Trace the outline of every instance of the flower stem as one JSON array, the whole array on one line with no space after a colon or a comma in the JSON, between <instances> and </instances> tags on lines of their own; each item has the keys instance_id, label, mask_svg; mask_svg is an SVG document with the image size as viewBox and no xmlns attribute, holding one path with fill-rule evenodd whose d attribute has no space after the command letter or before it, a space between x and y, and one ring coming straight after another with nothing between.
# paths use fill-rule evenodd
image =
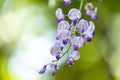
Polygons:
<instances>
[{"instance_id":1,"label":"flower stem","mask_svg":"<svg viewBox=\"0 0 120 80\"><path fill-rule=\"evenodd\" d=\"M81 12L81 8L82 10L84 0L81 0L80 6L79 10L80 9Z\"/></svg>"},{"instance_id":2,"label":"flower stem","mask_svg":"<svg viewBox=\"0 0 120 80\"><path fill-rule=\"evenodd\" d=\"M71 46L71 43L68 48L63 54L61 57L62 58L69 50Z\"/></svg>"}]
</instances>

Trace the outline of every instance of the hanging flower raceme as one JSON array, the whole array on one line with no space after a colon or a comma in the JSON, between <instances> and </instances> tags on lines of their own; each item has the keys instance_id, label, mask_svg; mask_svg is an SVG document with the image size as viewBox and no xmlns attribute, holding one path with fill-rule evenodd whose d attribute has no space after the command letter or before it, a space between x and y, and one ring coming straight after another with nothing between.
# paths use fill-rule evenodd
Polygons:
<instances>
[{"instance_id":1,"label":"hanging flower raceme","mask_svg":"<svg viewBox=\"0 0 120 80\"><path fill-rule=\"evenodd\" d=\"M56 20L58 24L57 34L56 37L57 43L56 43L51 47L50 51L51 55L55 57L55 60L53 60L49 63L43 66L39 72L39 74L44 74L46 71L47 66L49 65L52 70L51 75L54 76L59 69L58 66L59 68L58 62L64 55L69 54L68 58L70 58L67 61L68 66L71 67L74 63L75 61L80 59L80 53L78 52L78 48L79 49L86 45L87 42L91 42L95 32L95 26L93 22L92 21L88 21L84 19L81 19L81 17L82 15L80 10L81 10L81 6L84 6L82 5L84 1L85 0L81 1L80 9L79 9L75 8L71 8L68 13L69 14L64 14L61 8L59 8L57 9L55 14L56 14L57 19ZM97 20L98 18L96 14L97 12L97 7L94 8L93 4L91 3L87 3L85 6L86 14L87 16L92 18L92 20ZM65 6L69 6L71 4L71 0L64 0L64 4ZM67 16L69 20L70 18L71 23L71 25L69 21L65 20L65 19ZM69 50L71 49L72 49L70 53ZM68 47L67 49L65 48Z\"/></svg>"}]
</instances>

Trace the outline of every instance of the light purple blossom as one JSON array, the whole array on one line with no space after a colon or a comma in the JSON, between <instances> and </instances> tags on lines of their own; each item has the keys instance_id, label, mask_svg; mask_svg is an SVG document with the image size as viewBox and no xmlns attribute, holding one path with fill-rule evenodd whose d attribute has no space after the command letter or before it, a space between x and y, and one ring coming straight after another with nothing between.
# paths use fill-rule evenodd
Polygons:
<instances>
[{"instance_id":1,"label":"light purple blossom","mask_svg":"<svg viewBox=\"0 0 120 80\"><path fill-rule=\"evenodd\" d=\"M60 44L56 43L56 44L52 46L50 50L51 54L51 55L55 56L58 61L60 58L61 47Z\"/></svg>"},{"instance_id":2,"label":"light purple blossom","mask_svg":"<svg viewBox=\"0 0 120 80\"><path fill-rule=\"evenodd\" d=\"M74 53L70 54L70 58L73 60L79 60L80 56L81 55L77 52L79 51L74 51L72 52Z\"/></svg>"},{"instance_id":3,"label":"light purple blossom","mask_svg":"<svg viewBox=\"0 0 120 80\"><path fill-rule=\"evenodd\" d=\"M64 0L64 4L65 6L69 6L71 4L71 0Z\"/></svg>"},{"instance_id":4,"label":"light purple blossom","mask_svg":"<svg viewBox=\"0 0 120 80\"><path fill-rule=\"evenodd\" d=\"M98 18L96 14L93 10L87 10L86 12L86 16L90 17L94 20L97 20Z\"/></svg>"},{"instance_id":5,"label":"light purple blossom","mask_svg":"<svg viewBox=\"0 0 120 80\"><path fill-rule=\"evenodd\" d=\"M70 10L68 14L69 19L73 20L78 19L82 18L81 17L81 13L80 10L76 9L77 8L74 8L70 9Z\"/></svg>"},{"instance_id":6,"label":"light purple blossom","mask_svg":"<svg viewBox=\"0 0 120 80\"><path fill-rule=\"evenodd\" d=\"M98 18L96 14L97 12L97 8L96 6L94 10L94 7L92 3L88 3L85 5L86 15L86 16L90 17L94 20L97 20Z\"/></svg>"},{"instance_id":7,"label":"light purple blossom","mask_svg":"<svg viewBox=\"0 0 120 80\"><path fill-rule=\"evenodd\" d=\"M63 20L64 20L64 15L61 8L59 8L56 10L56 14L55 12L57 19L56 20L58 23Z\"/></svg>"},{"instance_id":8,"label":"light purple blossom","mask_svg":"<svg viewBox=\"0 0 120 80\"><path fill-rule=\"evenodd\" d=\"M86 16L89 17L90 17L94 20L97 20L98 18L96 14L93 10L87 10L86 12Z\"/></svg>"},{"instance_id":9,"label":"light purple blossom","mask_svg":"<svg viewBox=\"0 0 120 80\"><path fill-rule=\"evenodd\" d=\"M78 24L78 28L81 33L82 33L88 29L88 25L89 26L87 21L83 19L81 19Z\"/></svg>"},{"instance_id":10,"label":"light purple blossom","mask_svg":"<svg viewBox=\"0 0 120 80\"><path fill-rule=\"evenodd\" d=\"M72 41L73 48L74 50L78 50L78 48L80 48L84 46L85 45L85 41L83 37L77 37L79 36L75 37L74 38Z\"/></svg>"},{"instance_id":11,"label":"light purple blossom","mask_svg":"<svg viewBox=\"0 0 120 80\"><path fill-rule=\"evenodd\" d=\"M55 63L51 63L50 65L50 69L51 68L58 70L59 69L57 65Z\"/></svg>"},{"instance_id":12,"label":"light purple blossom","mask_svg":"<svg viewBox=\"0 0 120 80\"><path fill-rule=\"evenodd\" d=\"M93 22L91 21L89 22L90 24L87 30L88 31L86 31L82 34L83 38L84 36L86 40L88 42L90 42L92 38L94 35L95 26Z\"/></svg>"},{"instance_id":13,"label":"light purple blossom","mask_svg":"<svg viewBox=\"0 0 120 80\"><path fill-rule=\"evenodd\" d=\"M69 22L62 20L64 21L61 21L58 25L58 31L63 30L68 30L70 27Z\"/></svg>"},{"instance_id":14,"label":"light purple blossom","mask_svg":"<svg viewBox=\"0 0 120 80\"><path fill-rule=\"evenodd\" d=\"M74 51L72 52L74 53L70 54L70 58L67 62L68 66L70 67L74 64L74 60L79 60L80 56L81 55L77 52L79 51Z\"/></svg>"},{"instance_id":15,"label":"light purple blossom","mask_svg":"<svg viewBox=\"0 0 120 80\"><path fill-rule=\"evenodd\" d=\"M88 3L85 5L85 9L86 11L91 10L95 7L94 6L92 3Z\"/></svg>"},{"instance_id":16,"label":"light purple blossom","mask_svg":"<svg viewBox=\"0 0 120 80\"><path fill-rule=\"evenodd\" d=\"M55 75L57 70L59 69L57 65L55 63L51 63L50 65L50 69L51 67L53 69L51 75L54 76Z\"/></svg>"},{"instance_id":17,"label":"light purple blossom","mask_svg":"<svg viewBox=\"0 0 120 80\"><path fill-rule=\"evenodd\" d=\"M66 30L60 30L58 34L58 38L61 40L64 45L69 44L69 41L71 37L71 35L70 31Z\"/></svg>"}]
</instances>

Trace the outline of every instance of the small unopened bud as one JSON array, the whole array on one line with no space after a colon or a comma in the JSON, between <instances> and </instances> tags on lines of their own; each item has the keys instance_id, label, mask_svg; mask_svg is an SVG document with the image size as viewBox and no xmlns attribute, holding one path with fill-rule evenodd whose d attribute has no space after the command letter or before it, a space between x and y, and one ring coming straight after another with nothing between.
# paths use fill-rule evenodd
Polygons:
<instances>
[{"instance_id":1,"label":"small unopened bud","mask_svg":"<svg viewBox=\"0 0 120 80\"><path fill-rule=\"evenodd\" d=\"M64 0L64 4L65 6L69 6L71 4L71 0Z\"/></svg>"},{"instance_id":2,"label":"small unopened bud","mask_svg":"<svg viewBox=\"0 0 120 80\"><path fill-rule=\"evenodd\" d=\"M48 66L44 65L43 67L39 72L39 74L44 74L46 70L46 67Z\"/></svg>"}]
</instances>

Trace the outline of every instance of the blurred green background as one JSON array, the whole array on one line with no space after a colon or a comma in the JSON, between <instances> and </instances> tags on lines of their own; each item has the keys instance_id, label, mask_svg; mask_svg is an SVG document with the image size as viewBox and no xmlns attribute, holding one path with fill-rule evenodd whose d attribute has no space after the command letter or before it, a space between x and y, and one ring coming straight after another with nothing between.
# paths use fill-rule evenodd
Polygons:
<instances>
[{"instance_id":1,"label":"blurred green background","mask_svg":"<svg viewBox=\"0 0 120 80\"><path fill-rule=\"evenodd\" d=\"M97 21L94 21L96 26L95 35L92 41L85 46L79 50L81 56L80 60L75 62L75 63L71 68L66 65L66 58L64 58L60 64L60 70L58 70L56 75L55 77L51 77L49 69L46 74L40 75L39 76L38 72L43 65L49 62L53 59L49 52L50 46L55 42L55 38L57 31L57 26L55 14L55 10L59 7L61 7L62 8L64 13L67 14L70 8L74 7L75 8L79 8L80 2L77 0L72 0L72 4L68 7L63 6L63 0L0 0L0 80L120 80L120 0L105 0L101 3L100 3L96 0L87 0L88 2L92 2L94 5L98 7L98 12L97 14L99 18ZM88 20L91 20L85 16L85 11L83 7L82 12L82 18L84 18Z\"/></svg>"}]
</instances>

